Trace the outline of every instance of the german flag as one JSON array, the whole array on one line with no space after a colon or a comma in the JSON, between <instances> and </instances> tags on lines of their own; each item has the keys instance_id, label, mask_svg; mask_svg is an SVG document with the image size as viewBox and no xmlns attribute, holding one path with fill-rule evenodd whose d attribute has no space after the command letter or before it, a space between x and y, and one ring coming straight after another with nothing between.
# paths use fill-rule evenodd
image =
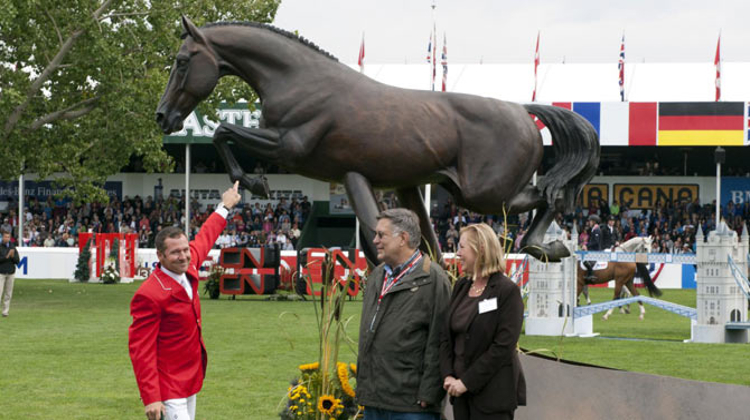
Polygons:
<instances>
[{"instance_id":1,"label":"german flag","mask_svg":"<svg viewBox=\"0 0 750 420\"><path fill-rule=\"evenodd\" d=\"M659 103L658 120L658 146L744 146L744 104L740 102L690 102L688 103Z\"/></svg>"}]
</instances>

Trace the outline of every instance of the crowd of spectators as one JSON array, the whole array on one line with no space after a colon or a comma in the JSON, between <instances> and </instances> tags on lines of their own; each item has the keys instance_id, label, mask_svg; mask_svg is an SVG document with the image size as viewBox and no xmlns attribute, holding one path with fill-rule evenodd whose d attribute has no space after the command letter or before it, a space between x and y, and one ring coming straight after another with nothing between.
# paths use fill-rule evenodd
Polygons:
<instances>
[{"instance_id":1,"label":"crowd of spectators","mask_svg":"<svg viewBox=\"0 0 750 420\"><path fill-rule=\"evenodd\" d=\"M156 233L165 226L184 226L184 200L175 196L155 200L150 196L143 199L138 196L121 200L112 198L108 204L88 203L80 205L50 198L43 202L31 197L27 202L22 246L43 247L77 247L80 232L107 233L138 233L140 248L153 248ZM556 214L556 222L570 235L575 227L581 249L588 239L590 228L586 221L591 214L599 216L603 228L609 218L614 219L614 237L618 244L637 236L654 236L652 252L673 253L696 252L695 237L699 225L705 234L715 228L715 202L703 204L699 201L657 202L651 209L630 209L622 203L593 199L585 207L579 197L572 215ZM246 203L230 214L227 227L217 240L216 247L255 247L277 243L283 251L295 249L303 227L312 207L305 196L302 200L281 198L277 204L254 202ZM484 222L490 225L504 242L507 252L520 252L523 237L529 229L532 217L531 212L513 216L483 215L463 209L449 201L433 215L432 221L442 252L456 252L460 228L471 223ZM729 228L741 234L744 223L750 222L750 201L738 206L730 201L722 208L722 218ZM191 240L214 209L211 205L202 206L194 199L191 203ZM0 231L12 231L17 238L17 203L9 203L9 210L0 216ZM399 205L391 194L380 198L386 208Z\"/></svg>"},{"instance_id":2,"label":"crowd of spectators","mask_svg":"<svg viewBox=\"0 0 750 420\"><path fill-rule=\"evenodd\" d=\"M138 233L140 248L153 248L156 233L163 228L169 226L185 227L185 203L183 198L174 196L156 199L149 196L144 199L137 196L133 198L126 197L121 201L113 197L108 204L90 203L75 205L71 202L49 198L43 201L31 197L26 200L22 240L22 246L41 247L78 247L79 233ZM252 202L239 206L230 215L227 226L217 241L216 247L231 247L235 246L258 247L264 244L278 243L281 249L294 249L311 210L311 204L304 196L302 200L281 198L275 206L270 203ZM215 209L211 205L203 206L193 198L190 207L191 228L190 237L194 238L200 227ZM6 212L0 216L0 230L13 232L14 241L18 234L17 203L10 202Z\"/></svg>"},{"instance_id":3,"label":"crowd of spectators","mask_svg":"<svg viewBox=\"0 0 750 420\"><path fill-rule=\"evenodd\" d=\"M590 215L599 216L602 229L610 218L614 220L614 237L617 245L635 237L653 236L652 252L663 253L696 253L695 238L699 225L705 235L715 229L715 202L701 205L700 200L672 202L657 202L651 209L631 209L615 200L611 204L604 200L594 199L584 207L579 197L572 215L556 214L556 222L571 236L574 226L578 236L578 245L581 250L588 240L590 228L586 222ZM462 209L449 201L431 218L442 252L455 252L461 227L471 223L484 222L492 226L500 238L505 241L507 252L520 252L523 237L528 230L532 219L531 212L513 216L491 215L483 215ZM722 209L722 220L740 235L746 222L750 224L750 202L746 202L742 205L735 205L730 200Z\"/></svg>"}]
</instances>

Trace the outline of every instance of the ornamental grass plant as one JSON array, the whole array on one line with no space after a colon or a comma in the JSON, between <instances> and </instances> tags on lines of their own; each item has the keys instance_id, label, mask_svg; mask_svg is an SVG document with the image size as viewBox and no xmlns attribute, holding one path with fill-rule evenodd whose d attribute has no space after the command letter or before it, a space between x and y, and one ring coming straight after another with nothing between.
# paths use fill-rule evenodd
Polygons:
<instances>
[{"instance_id":1,"label":"ornamental grass plant","mask_svg":"<svg viewBox=\"0 0 750 420\"><path fill-rule=\"evenodd\" d=\"M348 296L347 291L358 278L351 274L344 278L335 275L336 262L328 250L326 256L321 266L322 284L318 300L313 292L312 298L317 322L319 343L318 361L300 365L299 374L291 383L287 391L286 403L280 414L281 420L341 420L354 419L363 417L363 408L356 404L354 386L352 382L356 380L356 366L339 361L339 351L342 343L346 344L356 357L356 341L347 336L346 327L353 317L343 318L344 305ZM305 280L313 291L309 275L305 275Z\"/></svg>"}]
</instances>

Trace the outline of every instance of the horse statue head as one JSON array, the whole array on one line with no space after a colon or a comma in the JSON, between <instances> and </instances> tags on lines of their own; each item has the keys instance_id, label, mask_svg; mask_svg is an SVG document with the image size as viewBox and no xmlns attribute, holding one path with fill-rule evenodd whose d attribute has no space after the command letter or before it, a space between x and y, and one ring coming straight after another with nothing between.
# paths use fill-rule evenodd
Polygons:
<instances>
[{"instance_id":1,"label":"horse statue head","mask_svg":"<svg viewBox=\"0 0 750 420\"><path fill-rule=\"evenodd\" d=\"M156 120L162 131L166 134L181 130L185 118L194 110L198 103L207 98L215 87L221 75L222 64L209 43L198 28L186 17L182 15L182 22L185 32L182 36L185 40L177 53L175 63L171 71L167 87L158 105L156 113Z\"/></svg>"}]
</instances>

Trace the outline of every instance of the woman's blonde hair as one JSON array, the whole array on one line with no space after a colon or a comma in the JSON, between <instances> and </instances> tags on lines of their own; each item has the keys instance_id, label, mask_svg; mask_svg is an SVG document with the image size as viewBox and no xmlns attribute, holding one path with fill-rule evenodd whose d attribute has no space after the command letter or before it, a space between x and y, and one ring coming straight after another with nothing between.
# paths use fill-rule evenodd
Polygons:
<instances>
[{"instance_id":1,"label":"woman's blonde hair","mask_svg":"<svg viewBox=\"0 0 750 420\"><path fill-rule=\"evenodd\" d=\"M495 232L491 227L484 223L467 225L460 230L460 237L466 235L468 245L476 255L473 279L480 277L488 277L492 274L499 272L505 274L506 268L504 255L504 251Z\"/></svg>"}]
</instances>

